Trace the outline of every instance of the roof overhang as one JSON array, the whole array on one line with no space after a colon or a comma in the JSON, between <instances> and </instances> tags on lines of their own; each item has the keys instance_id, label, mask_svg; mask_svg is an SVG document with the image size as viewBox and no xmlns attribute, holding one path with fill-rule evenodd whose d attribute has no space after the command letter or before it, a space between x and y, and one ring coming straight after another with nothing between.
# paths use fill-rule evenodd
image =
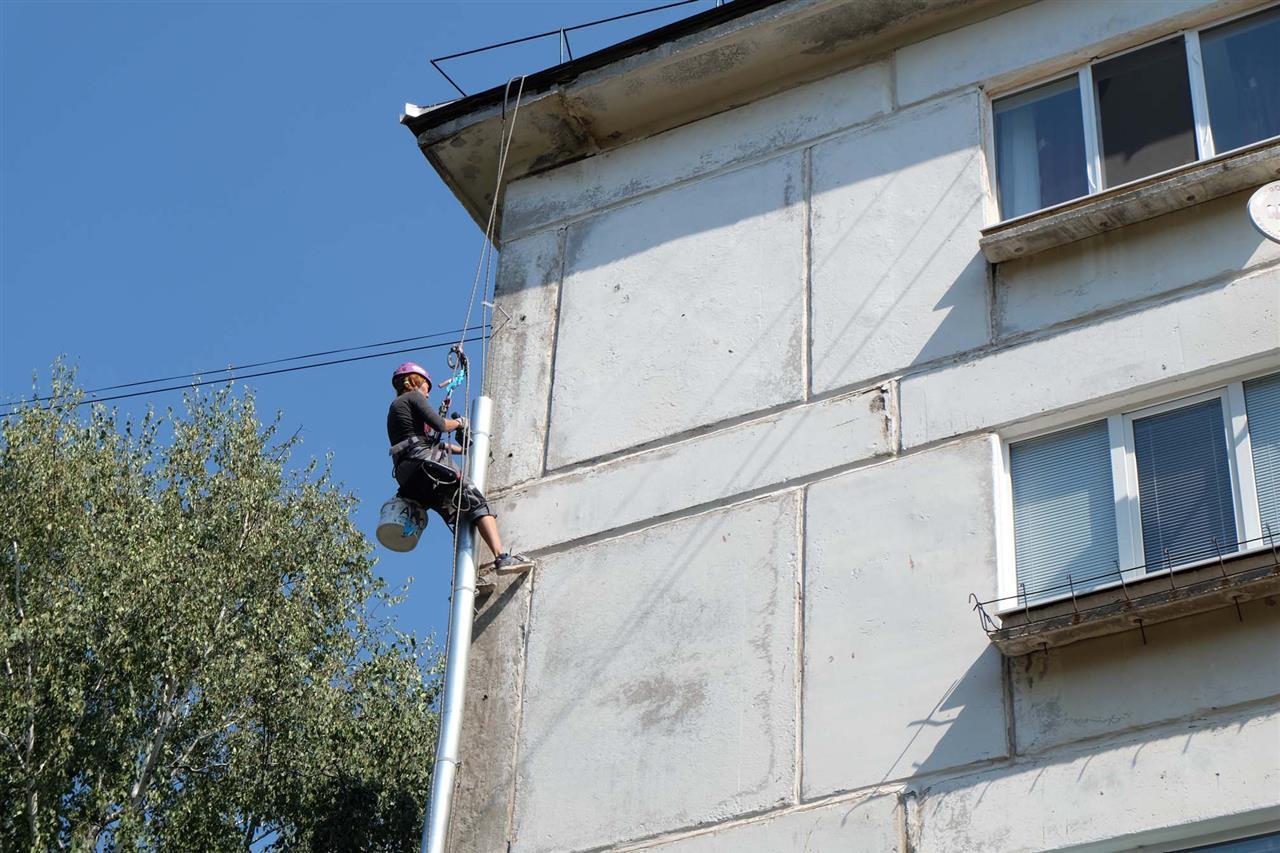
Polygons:
<instances>
[{"instance_id":1,"label":"roof overhang","mask_svg":"<svg viewBox=\"0 0 1280 853\"><path fill-rule=\"evenodd\" d=\"M898 46L984 18L1030 0L737 0L605 49L526 77L518 119L505 170L504 183L562 165L702 118L881 56ZM416 136L421 151L479 225L484 228L495 191L499 144L504 117L514 104L515 85L498 87L426 109L409 106L401 120Z\"/></svg>"}]
</instances>

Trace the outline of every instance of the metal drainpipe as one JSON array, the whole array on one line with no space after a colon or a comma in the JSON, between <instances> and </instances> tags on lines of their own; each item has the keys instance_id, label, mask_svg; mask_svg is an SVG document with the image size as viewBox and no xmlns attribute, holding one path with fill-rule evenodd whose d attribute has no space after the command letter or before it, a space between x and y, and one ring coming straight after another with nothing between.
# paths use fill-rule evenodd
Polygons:
<instances>
[{"instance_id":1,"label":"metal drainpipe","mask_svg":"<svg viewBox=\"0 0 1280 853\"><path fill-rule=\"evenodd\" d=\"M468 523L457 539L455 558L456 566L453 587L451 628L446 666L441 724L433 775L433 782L421 844L421 853L444 853L458 764L468 662L473 626L476 573L475 551L476 533L474 527ZM471 442L466 481L482 491L485 485L492 415L492 399L481 395L473 403L471 415Z\"/></svg>"}]
</instances>

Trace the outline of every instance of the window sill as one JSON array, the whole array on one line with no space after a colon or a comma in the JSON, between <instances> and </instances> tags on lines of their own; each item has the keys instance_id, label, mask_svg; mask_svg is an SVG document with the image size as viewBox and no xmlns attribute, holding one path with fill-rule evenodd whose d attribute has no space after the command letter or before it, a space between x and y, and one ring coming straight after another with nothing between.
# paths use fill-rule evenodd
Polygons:
<instances>
[{"instance_id":1,"label":"window sill","mask_svg":"<svg viewBox=\"0 0 1280 853\"><path fill-rule=\"evenodd\" d=\"M1084 640L1142 628L1147 625L1234 606L1253 599L1280 594L1280 556L1272 547L1262 547L1170 572L1161 572L1124 585L1116 585L1069 598L1000 614L1000 626L987 630L992 641L1005 656L1012 657Z\"/></svg>"},{"instance_id":2,"label":"window sill","mask_svg":"<svg viewBox=\"0 0 1280 853\"><path fill-rule=\"evenodd\" d=\"M1042 251L1142 221L1265 183L1280 177L1280 141L1272 138L1237 150L1012 219L984 228L981 233L980 246L987 260L993 263L1028 257Z\"/></svg>"}]
</instances>

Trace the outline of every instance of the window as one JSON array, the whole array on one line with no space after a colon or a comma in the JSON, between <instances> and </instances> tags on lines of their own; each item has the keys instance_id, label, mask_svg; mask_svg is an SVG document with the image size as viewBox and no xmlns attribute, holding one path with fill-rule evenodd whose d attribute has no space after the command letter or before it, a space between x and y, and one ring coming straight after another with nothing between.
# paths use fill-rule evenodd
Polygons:
<instances>
[{"instance_id":1,"label":"window","mask_svg":"<svg viewBox=\"0 0 1280 853\"><path fill-rule=\"evenodd\" d=\"M994 107L994 125L999 155L997 170L1000 204L1007 216L1015 216L1084 195L1088 192L1082 119L1077 77L1073 76L1000 101Z\"/></svg>"},{"instance_id":2,"label":"window","mask_svg":"<svg viewBox=\"0 0 1280 853\"><path fill-rule=\"evenodd\" d=\"M1261 523L1264 531L1280 538L1280 374L1244 383L1244 393L1250 425L1253 469L1256 482Z\"/></svg>"},{"instance_id":3,"label":"window","mask_svg":"<svg viewBox=\"0 0 1280 853\"><path fill-rule=\"evenodd\" d=\"M1041 602L1162 571L1176 569L1227 554L1280 541L1280 374L1272 374L1157 406L1112 415L1104 419L1007 445L1007 472L1013 520L1012 559L1018 606Z\"/></svg>"},{"instance_id":4,"label":"window","mask_svg":"<svg viewBox=\"0 0 1280 853\"><path fill-rule=\"evenodd\" d=\"M1203 845L1190 848L1178 848L1177 853L1237 853L1280 853L1280 832Z\"/></svg>"},{"instance_id":5,"label":"window","mask_svg":"<svg viewBox=\"0 0 1280 853\"><path fill-rule=\"evenodd\" d=\"M1093 63L1071 76L993 101L996 178L1002 218L1008 219L1280 135L1280 27L1280 8L1273 8L1224 25L1188 33Z\"/></svg>"},{"instance_id":6,"label":"window","mask_svg":"<svg viewBox=\"0 0 1280 853\"><path fill-rule=\"evenodd\" d=\"M1193 114L1184 40L1179 37L1099 63L1093 69L1104 185L1113 186L1185 164L1196 160L1195 121Z\"/></svg>"},{"instance_id":7,"label":"window","mask_svg":"<svg viewBox=\"0 0 1280 853\"><path fill-rule=\"evenodd\" d=\"M1236 526L1226 441L1228 425L1224 424L1222 399L1216 398L1168 412L1132 420L1133 451L1138 475L1138 490L1144 562L1147 567L1161 567L1176 554L1185 561L1213 556L1215 543L1235 543Z\"/></svg>"},{"instance_id":8,"label":"window","mask_svg":"<svg viewBox=\"0 0 1280 853\"><path fill-rule=\"evenodd\" d=\"M1211 130L1216 148L1225 151L1280 134L1280 48L1280 10L1273 10L1204 32L1200 36L1200 40Z\"/></svg>"},{"instance_id":9,"label":"window","mask_svg":"<svg viewBox=\"0 0 1280 853\"><path fill-rule=\"evenodd\" d=\"M1102 421L1011 446L1009 456L1014 518L1016 568L1019 581L1028 590L1048 590L1048 596L1058 593L1057 586L1069 575L1086 584L1101 570L1109 570L1117 552L1116 519L1110 465L1110 449L1107 421Z\"/></svg>"}]
</instances>

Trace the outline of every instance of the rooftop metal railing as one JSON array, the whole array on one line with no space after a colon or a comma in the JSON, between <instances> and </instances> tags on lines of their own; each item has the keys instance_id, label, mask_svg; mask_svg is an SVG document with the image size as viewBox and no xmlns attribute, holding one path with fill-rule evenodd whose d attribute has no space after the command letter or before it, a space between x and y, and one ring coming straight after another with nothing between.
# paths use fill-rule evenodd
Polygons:
<instances>
[{"instance_id":1,"label":"rooftop metal railing","mask_svg":"<svg viewBox=\"0 0 1280 853\"><path fill-rule=\"evenodd\" d=\"M468 93L441 67L440 63L463 58L490 51L554 37L558 40L559 57L558 64L574 58L569 36L573 33L610 23L698 3L712 3L717 7L723 5L724 0L676 0L664 4L530 35L430 59L431 66L462 96L466 97Z\"/></svg>"}]
</instances>

